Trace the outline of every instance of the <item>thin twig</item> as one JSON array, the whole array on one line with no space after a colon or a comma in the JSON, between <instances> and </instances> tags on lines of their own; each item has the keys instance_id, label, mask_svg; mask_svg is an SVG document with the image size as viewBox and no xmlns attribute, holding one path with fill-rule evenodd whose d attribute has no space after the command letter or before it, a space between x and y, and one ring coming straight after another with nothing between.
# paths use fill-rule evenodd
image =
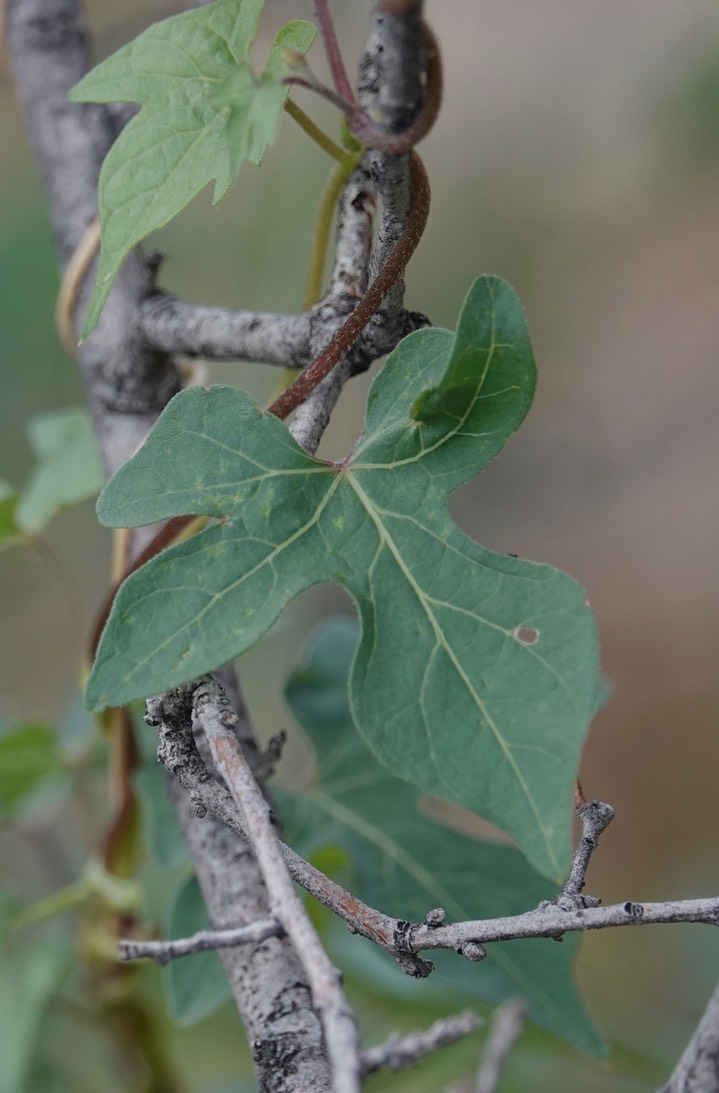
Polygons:
<instances>
[{"instance_id":1,"label":"thin twig","mask_svg":"<svg viewBox=\"0 0 719 1093\"><path fill-rule=\"evenodd\" d=\"M438 1019L428 1029L415 1032L404 1036L392 1035L382 1044L362 1052L360 1060L362 1078L372 1074L382 1068L398 1071L414 1064L428 1054L458 1041L481 1027L484 1022L473 1012L469 1010L449 1017Z\"/></svg>"},{"instance_id":2,"label":"thin twig","mask_svg":"<svg viewBox=\"0 0 719 1093\"><path fill-rule=\"evenodd\" d=\"M581 820L583 834L573 856L572 864L568 878L557 900L557 905L566 910L582 907L596 906L601 902L597 897L581 894L585 884L586 873L593 853L597 848L600 836L614 818L614 809L607 803L596 800L581 804L576 813Z\"/></svg>"},{"instance_id":3,"label":"thin twig","mask_svg":"<svg viewBox=\"0 0 719 1093\"><path fill-rule=\"evenodd\" d=\"M150 958L162 965L168 964L170 960L200 952L225 948L232 948L247 944L256 944L270 937L282 936L283 931L281 925L274 916L267 916L248 925L234 929L222 930L202 930L186 938L164 941L120 940L118 947L118 956L123 961L130 961L143 958Z\"/></svg>"},{"instance_id":4,"label":"thin twig","mask_svg":"<svg viewBox=\"0 0 719 1093\"><path fill-rule=\"evenodd\" d=\"M354 1093L359 1090L359 1048L356 1021L342 991L339 972L332 964L295 888L285 862L280 841L275 830L270 807L257 784L233 730L238 720L220 684L208 675L192 685L192 699L197 717L203 728L215 762L244 818L251 845L263 875L274 915L291 941L305 970L311 988L314 1007L320 1015L331 1065L336 1093Z\"/></svg>"},{"instance_id":5,"label":"thin twig","mask_svg":"<svg viewBox=\"0 0 719 1093\"><path fill-rule=\"evenodd\" d=\"M526 1008L522 999L514 999L497 1008L493 1016L490 1031L484 1049L480 1066L471 1093L496 1093L503 1069L522 1031L526 1017Z\"/></svg>"}]
</instances>

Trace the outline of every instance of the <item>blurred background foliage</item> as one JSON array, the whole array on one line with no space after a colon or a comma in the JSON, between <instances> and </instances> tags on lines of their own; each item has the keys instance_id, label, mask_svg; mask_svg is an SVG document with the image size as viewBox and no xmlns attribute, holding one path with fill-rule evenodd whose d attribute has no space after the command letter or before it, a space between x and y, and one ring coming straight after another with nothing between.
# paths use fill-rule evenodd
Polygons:
<instances>
[{"instance_id":1,"label":"blurred background foliage","mask_svg":"<svg viewBox=\"0 0 719 1093\"><path fill-rule=\"evenodd\" d=\"M447 89L442 118L422 149L434 192L429 228L408 273L408 305L452 327L467 286L477 273L496 272L514 284L528 312L541 379L530 419L488 472L454 496L453 515L482 544L561 566L585 585L599 620L605 673L613 683L614 699L596 721L581 764L586 793L612 802L618 813L590 870L590 889L606 902L717 894L716 805L719 610L716 422L719 418L719 10L714 0L640 0L624 5L563 0L453 0L427 9L444 48ZM98 880L85 872L105 824L104 746L82 709L78 691L80 640L70 610L89 623L108 583L110 542L87 500L58 514L44 533L41 550L16 545L0 554L3 654L0 663L0 721L7 734L26 723L30 770L46 770L28 801L4 806L0 851L5 897L3 920L63 887L82 884L85 907ZM678 1056L719 974L719 938L703 927L656 928L587 935L578 962L578 982L601 1030L615 1048L607 1062L587 1061L530 1028L509 1066L504 1089L651 1090ZM244 169L237 185L214 211L207 192L149 244L168 253L161 280L170 290L206 304L297 311L314 217L329 166L286 117L261 170ZM58 281L45 202L13 97L7 62L3 59L0 89L0 310L3 426L0 432L0 476L19 489L36 461L25 429L29 416L82 403L76 367L59 346L52 322ZM0 1076L0 1093L131 1089L98 1016L79 1002L84 971L74 966L72 944L92 952L86 925L78 943L74 912L68 910L43 924L9 932L0 993L3 1057L16 1059ZM132 971L157 1001L157 1021L189 1092L221 1093L252 1072L231 1005L193 1026L178 1028L167 1015L157 968ZM338 590L321 587L298 599L266 642L240 660L252 713L263 738L292 722L280 692L311 626L324 612L352 610ZM349 978L368 1044L391 1030L427 1024L443 1005L375 996ZM102 58L171 6L91 0L87 5ZM369 1088L435 1090L474 1066L479 1042L474 1038L406 1075L373 1078ZM323 446L324 455L342 454L360 430L366 377L346 392ZM210 365L210 381L238 383L265 398L278 377L267 365ZM358 56L366 27L366 4L334 4L347 59ZM265 38L285 18L311 16L308 0L268 0ZM148 875L145 905L158 921L168 895L163 880ZM279 773L290 782L308 758L298 742ZM331 130L336 123L325 105L301 100ZM70 797L60 768L73 770Z\"/></svg>"}]
</instances>

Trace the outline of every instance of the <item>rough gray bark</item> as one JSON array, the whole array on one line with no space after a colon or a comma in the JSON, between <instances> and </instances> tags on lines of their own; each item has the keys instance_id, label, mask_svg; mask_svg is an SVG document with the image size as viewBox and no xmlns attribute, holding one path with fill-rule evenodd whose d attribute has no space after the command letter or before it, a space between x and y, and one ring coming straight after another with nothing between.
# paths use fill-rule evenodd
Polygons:
<instances>
[{"instance_id":1,"label":"rough gray bark","mask_svg":"<svg viewBox=\"0 0 719 1093\"><path fill-rule=\"evenodd\" d=\"M87 38L83 18L74 0L9 0L6 13L6 31L18 99L47 194L59 266L63 270L97 213L97 180L101 164L115 136L113 121L103 106L67 104L66 92L87 71ZM95 333L78 349L78 359L106 470L111 474L132 454L167 401L180 389L178 373L169 357L150 348L136 328L136 310L152 284L152 272L138 251L129 257L115 284L110 305L105 310ZM84 314L96 272L94 263L77 296L77 314Z\"/></svg>"},{"instance_id":2,"label":"rough gray bark","mask_svg":"<svg viewBox=\"0 0 719 1093\"><path fill-rule=\"evenodd\" d=\"M719 985L715 990L695 1031L668 1082L661 1087L658 1093L717 1093L719 1089Z\"/></svg>"}]
</instances>

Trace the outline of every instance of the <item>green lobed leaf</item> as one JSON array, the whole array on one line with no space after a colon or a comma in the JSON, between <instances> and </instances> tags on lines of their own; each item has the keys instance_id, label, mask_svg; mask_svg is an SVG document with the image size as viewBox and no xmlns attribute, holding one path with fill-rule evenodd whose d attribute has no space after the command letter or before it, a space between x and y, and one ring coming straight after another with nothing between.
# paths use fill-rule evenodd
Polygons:
<instances>
[{"instance_id":1,"label":"green lobed leaf","mask_svg":"<svg viewBox=\"0 0 719 1093\"><path fill-rule=\"evenodd\" d=\"M55 733L43 725L29 724L8 729L0 735L0 817L5 819L17 813L49 779L64 774L65 769Z\"/></svg>"},{"instance_id":2,"label":"green lobed leaf","mask_svg":"<svg viewBox=\"0 0 719 1093\"><path fill-rule=\"evenodd\" d=\"M35 533L41 530L60 509L97 495L105 482L90 419L86 411L80 408L67 408L37 415L28 421L27 431L30 444L37 458L37 463L20 497L16 514L18 525L27 533Z\"/></svg>"},{"instance_id":3,"label":"green lobed leaf","mask_svg":"<svg viewBox=\"0 0 719 1093\"><path fill-rule=\"evenodd\" d=\"M342 881L363 901L399 918L421 922L432 907L443 906L451 922L521 913L558 894L527 865L516 849L474 839L446 827L419 812L419 791L385 772L354 732L349 709L347 682L359 634L355 622L341 618L321 627L311 643L302 666L291 675L285 694L291 710L309 736L316 752L317 776L309 793L278 793L286 842L307 858L323 847L338 845L347 849L354 871ZM577 940L567 938L561 946L548 938L491 945L486 960L474 965L452 954L426 953L438 966L429 981L430 992L439 985L496 1002L521 994L525 998L534 1021L586 1052L600 1053L604 1045L584 1010L573 985L571 969ZM384 990L406 986L407 978L371 946L357 952L357 962L383 963L371 979ZM422 985L410 984L414 1000L421 1000Z\"/></svg>"},{"instance_id":4,"label":"green lobed leaf","mask_svg":"<svg viewBox=\"0 0 719 1093\"><path fill-rule=\"evenodd\" d=\"M118 271L132 247L174 217L207 184L215 180L214 204L227 192L245 159L258 165L273 136L289 88L280 82L290 71L282 64L282 50L305 53L316 36L314 26L298 19L283 26L275 37L268 64L258 79L252 72L249 55L264 0L217 0L212 4L159 21L84 77L67 96L73 102L135 102L143 107L124 129L103 163L99 183L99 195L102 244L99 270L82 337L86 337L95 326Z\"/></svg>"},{"instance_id":5,"label":"green lobed leaf","mask_svg":"<svg viewBox=\"0 0 719 1093\"><path fill-rule=\"evenodd\" d=\"M189 1026L203 1019L231 998L231 990L216 951L208 951L194 954L171 961L165 970L165 979L169 1010L174 1019L180 1026ZM209 927L206 909L198 883L194 876L180 884L169 907L166 924L166 934L168 938L185 937Z\"/></svg>"},{"instance_id":6,"label":"green lobed leaf","mask_svg":"<svg viewBox=\"0 0 719 1093\"><path fill-rule=\"evenodd\" d=\"M110 482L97 503L100 521L111 526L138 526L179 514L205 514L223 521L148 563L124 584L116 600L87 688L86 701L98 709L174 687L230 659L260 638L294 595L321 581L343 584L358 605L363 630L349 684L352 710L358 728L385 767L431 793L475 810L511 834L539 870L558 879L569 864L572 789L578 757L594 705L598 655L594 621L581 587L555 569L487 551L460 531L447 514L447 495L486 466L523 419L531 402L536 374L521 306L511 288L498 278L484 276L470 288L455 335L435 328L416 332L399 344L370 388L364 435L353 452L338 465L310 458L275 417L261 413L247 394L235 388L189 389L170 402L141 450ZM426 420L411 418L415 406Z\"/></svg>"}]
</instances>

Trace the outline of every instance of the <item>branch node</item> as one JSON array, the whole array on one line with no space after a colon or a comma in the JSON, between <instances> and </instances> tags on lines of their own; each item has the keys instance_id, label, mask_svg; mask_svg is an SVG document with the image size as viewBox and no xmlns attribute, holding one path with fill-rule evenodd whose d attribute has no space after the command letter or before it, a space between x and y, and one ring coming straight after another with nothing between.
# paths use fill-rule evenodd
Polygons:
<instances>
[{"instance_id":1,"label":"branch node","mask_svg":"<svg viewBox=\"0 0 719 1093\"><path fill-rule=\"evenodd\" d=\"M430 928L435 928L444 924L446 920L446 912L444 908L438 907L428 912L424 920L424 925Z\"/></svg>"},{"instance_id":2,"label":"branch node","mask_svg":"<svg viewBox=\"0 0 719 1093\"><path fill-rule=\"evenodd\" d=\"M414 978L427 978L434 969L434 963L418 956L414 950L413 934L416 927L411 923L405 920L396 920L393 935L393 947L396 958L404 973ZM435 927L439 926L439 922Z\"/></svg>"},{"instance_id":3,"label":"branch node","mask_svg":"<svg viewBox=\"0 0 719 1093\"><path fill-rule=\"evenodd\" d=\"M434 971L434 962L423 959L416 954L408 953L401 953L396 956L397 961L405 974L416 979L421 979L426 978Z\"/></svg>"},{"instance_id":4,"label":"branch node","mask_svg":"<svg viewBox=\"0 0 719 1093\"><path fill-rule=\"evenodd\" d=\"M469 941L457 946L455 951L461 956L471 962L479 962L486 957L486 949L479 942Z\"/></svg>"}]
</instances>

